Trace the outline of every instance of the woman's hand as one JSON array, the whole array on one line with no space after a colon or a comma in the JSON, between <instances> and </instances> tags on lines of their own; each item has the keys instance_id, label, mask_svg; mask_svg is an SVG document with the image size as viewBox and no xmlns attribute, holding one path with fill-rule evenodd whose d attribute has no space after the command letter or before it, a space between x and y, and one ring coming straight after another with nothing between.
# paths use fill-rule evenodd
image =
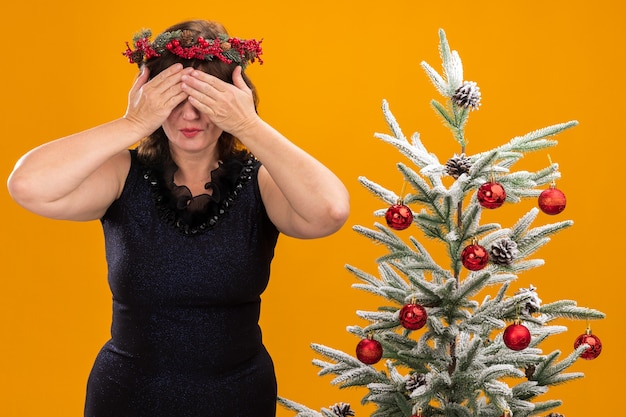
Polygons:
<instances>
[{"instance_id":1,"label":"woman's hand","mask_svg":"<svg viewBox=\"0 0 626 417\"><path fill-rule=\"evenodd\" d=\"M182 76L182 90L188 94L188 101L200 112L208 116L212 123L238 138L263 164L259 171L258 182L261 195L269 217L280 231L289 236L301 238L313 238L326 236L338 230L345 222L349 214L349 195L344 185L329 169L290 141L256 114L252 92L242 77L241 67L237 67L232 73L233 85L198 70Z\"/></svg>"},{"instance_id":2,"label":"woman's hand","mask_svg":"<svg viewBox=\"0 0 626 417\"><path fill-rule=\"evenodd\" d=\"M237 66L232 74L233 84L225 82L218 78L198 70L182 76L182 91L188 94L190 103L199 111L207 115L213 123L223 130L237 137L258 122L259 118L256 112L252 92L243 79L241 66Z\"/></svg>"},{"instance_id":3,"label":"woman's hand","mask_svg":"<svg viewBox=\"0 0 626 417\"><path fill-rule=\"evenodd\" d=\"M194 68L183 68L182 64L177 63L164 70L149 81L149 70L144 66L129 93L127 110L124 117L135 125L143 137L149 135L160 127L177 105L187 99L188 95L182 88L181 80L184 75L190 73Z\"/></svg>"}]
</instances>

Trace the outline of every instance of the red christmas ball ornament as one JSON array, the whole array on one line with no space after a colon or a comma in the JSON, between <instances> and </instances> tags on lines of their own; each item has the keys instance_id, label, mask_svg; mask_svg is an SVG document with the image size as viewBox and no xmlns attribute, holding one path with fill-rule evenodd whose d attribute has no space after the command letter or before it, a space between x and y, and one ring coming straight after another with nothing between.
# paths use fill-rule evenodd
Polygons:
<instances>
[{"instance_id":1,"label":"red christmas ball ornament","mask_svg":"<svg viewBox=\"0 0 626 417\"><path fill-rule=\"evenodd\" d=\"M545 213L549 215L555 215L561 213L565 209L566 205L566 197L564 193L558 189L553 186L545 190L539 195L538 200L538 204L540 209Z\"/></svg>"},{"instance_id":2,"label":"red christmas ball ornament","mask_svg":"<svg viewBox=\"0 0 626 417\"><path fill-rule=\"evenodd\" d=\"M597 358L600 354L602 350L602 344L600 340L597 336L592 334L589 329L585 334L580 335L575 341L574 348L576 348L583 344L587 344L590 346L580 355L584 359L591 360Z\"/></svg>"},{"instance_id":3,"label":"red christmas ball ornament","mask_svg":"<svg viewBox=\"0 0 626 417\"><path fill-rule=\"evenodd\" d=\"M385 214L385 218L388 226L395 230L404 230L410 226L413 220L413 214L410 208L403 204L399 203L393 205L389 207Z\"/></svg>"},{"instance_id":4,"label":"red christmas ball ornament","mask_svg":"<svg viewBox=\"0 0 626 417\"><path fill-rule=\"evenodd\" d=\"M503 339L504 343L508 348L513 350L518 351L525 349L530 344L531 340L531 335L529 330L523 325L516 321L515 323L508 326L505 330L503 335Z\"/></svg>"},{"instance_id":5,"label":"red christmas ball ornament","mask_svg":"<svg viewBox=\"0 0 626 417\"><path fill-rule=\"evenodd\" d=\"M403 327L409 330L417 330L421 328L425 325L428 316L426 311L424 307L418 304L412 303L403 306L399 314L400 321Z\"/></svg>"},{"instance_id":6,"label":"red christmas ball ornament","mask_svg":"<svg viewBox=\"0 0 626 417\"><path fill-rule=\"evenodd\" d=\"M482 246L474 243L464 248L461 254L461 260L464 267L472 271L482 270L487 264L489 259L489 255L487 250Z\"/></svg>"},{"instance_id":7,"label":"red christmas ball ornament","mask_svg":"<svg viewBox=\"0 0 626 417\"><path fill-rule=\"evenodd\" d=\"M506 199L506 192L503 186L499 183L491 181L484 184L478 189L477 194L477 198L481 206L488 209L494 209L499 207L503 204Z\"/></svg>"},{"instance_id":8,"label":"red christmas ball ornament","mask_svg":"<svg viewBox=\"0 0 626 417\"><path fill-rule=\"evenodd\" d=\"M361 340L358 344L356 348L356 355L359 360L364 363L369 365L377 363L382 357L383 351L382 346L379 342L368 336L368 338Z\"/></svg>"}]
</instances>

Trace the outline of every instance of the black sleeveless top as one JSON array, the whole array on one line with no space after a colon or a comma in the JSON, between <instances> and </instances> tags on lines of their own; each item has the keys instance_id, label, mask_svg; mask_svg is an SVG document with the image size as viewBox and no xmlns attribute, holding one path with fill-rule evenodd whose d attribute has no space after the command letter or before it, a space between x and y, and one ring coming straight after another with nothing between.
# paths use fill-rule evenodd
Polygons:
<instances>
[{"instance_id":1,"label":"black sleeveless top","mask_svg":"<svg viewBox=\"0 0 626 417\"><path fill-rule=\"evenodd\" d=\"M263 345L259 326L260 296L267 285L278 232L267 216L260 196L257 179L260 163L249 155L225 163L212 173L211 195L192 198L185 187L173 186L173 170L160 171L141 166L133 149L130 170L121 197L113 203L101 220L103 226L110 285L113 297L113 316L110 339L99 353L89 378L85 411L87 417L114 416L118 417L275 416L276 384L272 362Z\"/></svg>"}]
</instances>

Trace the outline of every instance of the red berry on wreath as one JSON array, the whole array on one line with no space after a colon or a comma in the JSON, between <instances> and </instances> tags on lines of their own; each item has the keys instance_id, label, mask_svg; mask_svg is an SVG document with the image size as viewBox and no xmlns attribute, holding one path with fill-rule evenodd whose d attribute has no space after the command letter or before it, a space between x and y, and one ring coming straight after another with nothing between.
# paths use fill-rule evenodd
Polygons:
<instances>
[{"instance_id":1,"label":"red berry on wreath","mask_svg":"<svg viewBox=\"0 0 626 417\"><path fill-rule=\"evenodd\" d=\"M382 357L383 351L382 346L379 341L374 340L370 335L366 339L362 339L358 344L356 348L356 353L357 359L366 364L371 365L377 363Z\"/></svg>"},{"instance_id":2,"label":"red berry on wreath","mask_svg":"<svg viewBox=\"0 0 626 417\"><path fill-rule=\"evenodd\" d=\"M477 198L481 206L488 209L494 209L500 207L504 202L506 198L506 192L503 186L499 183L491 181L484 184L478 189L477 194Z\"/></svg>"},{"instance_id":3,"label":"red berry on wreath","mask_svg":"<svg viewBox=\"0 0 626 417\"><path fill-rule=\"evenodd\" d=\"M541 192L538 198L538 204L540 209L545 213L549 215L555 215L561 213L565 209L566 205L566 198L564 193L552 185L551 187Z\"/></svg>"},{"instance_id":4,"label":"red berry on wreath","mask_svg":"<svg viewBox=\"0 0 626 417\"><path fill-rule=\"evenodd\" d=\"M428 316L426 311L424 307L418 304L412 303L403 306L399 314L400 321L403 327L409 330L417 330L421 328L425 325Z\"/></svg>"},{"instance_id":5,"label":"red berry on wreath","mask_svg":"<svg viewBox=\"0 0 626 417\"><path fill-rule=\"evenodd\" d=\"M403 204L399 203L393 205L389 207L385 214L385 218L388 226L395 230L403 230L409 227L413 220L413 214L410 208Z\"/></svg>"},{"instance_id":6,"label":"red berry on wreath","mask_svg":"<svg viewBox=\"0 0 626 417\"><path fill-rule=\"evenodd\" d=\"M583 344L590 345L580 356L584 359L591 360L597 358L600 354L602 350L602 344L599 338L591 333L589 328L586 333L579 336L576 340L574 344L574 349Z\"/></svg>"},{"instance_id":7,"label":"red berry on wreath","mask_svg":"<svg viewBox=\"0 0 626 417\"><path fill-rule=\"evenodd\" d=\"M531 340L531 335L529 330L523 325L516 321L515 323L508 326L505 330L503 335L503 339L504 343L508 348L513 350L518 351L525 349L530 344Z\"/></svg>"},{"instance_id":8,"label":"red berry on wreath","mask_svg":"<svg viewBox=\"0 0 626 417\"><path fill-rule=\"evenodd\" d=\"M474 243L464 248L461 254L461 260L464 267L472 271L482 270L487 264L489 259L489 255L487 250L482 246Z\"/></svg>"}]
</instances>

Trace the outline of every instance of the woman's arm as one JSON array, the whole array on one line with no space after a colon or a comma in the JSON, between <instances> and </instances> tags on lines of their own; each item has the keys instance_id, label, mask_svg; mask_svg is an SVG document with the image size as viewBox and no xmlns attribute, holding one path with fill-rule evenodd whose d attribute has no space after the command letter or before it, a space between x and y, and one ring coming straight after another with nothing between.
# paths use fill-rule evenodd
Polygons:
<instances>
[{"instance_id":1,"label":"woman's arm","mask_svg":"<svg viewBox=\"0 0 626 417\"><path fill-rule=\"evenodd\" d=\"M25 154L17 163L8 180L9 192L16 202L32 212L49 218L72 220L92 220L101 217L112 202L119 197L130 166L128 148L157 129L167 117L173 108L187 97L181 89L181 76L189 71L178 65L167 69L148 82L149 73L145 69L136 80L129 93L129 101L126 113L122 118L42 145Z\"/></svg>"},{"instance_id":2,"label":"woman's arm","mask_svg":"<svg viewBox=\"0 0 626 417\"><path fill-rule=\"evenodd\" d=\"M251 92L241 77L241 68L237 67L233 74L234 86L197 70L189 75L183 76L183 90L189 94L189 100L198 110L208 114L212 122L239 139L264 164L259 173L259 183L262 197L269 216L281 232L287 235L300 238L313 238L325 236L335 232L345 223L349 214L349 195L343 183L325 166L290 141L256 114Z\"/></svg>"},{"instance_id":3,"label":"woman's arm","mask_svg":"<svg viewBox=\"0 0 626 417\"><path fill-rule=\"evenodd\" d=\"M262 141L253 145L248 145L253 152L263 163L259 173L259 184L262 197L270 218L280 231L290 236L300 238L315 238L330 235L342 227L349 215L349 195L343 183L323 164L295 145L264 121L259 120L259 124L249 129L246 136L247 142Z\"/></svg>"}]
</instances>

